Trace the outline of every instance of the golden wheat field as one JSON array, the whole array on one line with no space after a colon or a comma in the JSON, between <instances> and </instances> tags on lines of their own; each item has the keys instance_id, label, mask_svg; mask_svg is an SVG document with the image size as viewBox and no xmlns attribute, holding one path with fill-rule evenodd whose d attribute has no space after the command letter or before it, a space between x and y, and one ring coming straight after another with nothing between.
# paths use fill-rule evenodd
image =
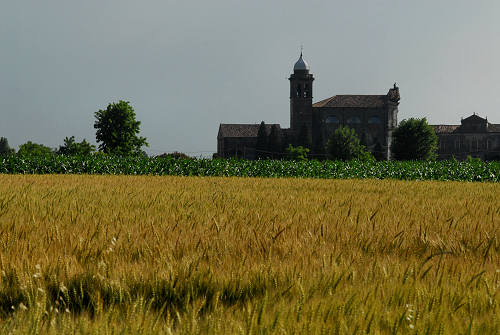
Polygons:
<instances>
[{"instance_id":1,"label":"golden wheat field","mask_svg":"<svg viewBox=\"0 0 500 335\"><path fill-rule=\"evenodd\" d=\"M97 333L268 334L500 334L500 185L483 183L386 181L168 177L136 176L0 175L0 333Z\"/></svg>"}]
</instances>

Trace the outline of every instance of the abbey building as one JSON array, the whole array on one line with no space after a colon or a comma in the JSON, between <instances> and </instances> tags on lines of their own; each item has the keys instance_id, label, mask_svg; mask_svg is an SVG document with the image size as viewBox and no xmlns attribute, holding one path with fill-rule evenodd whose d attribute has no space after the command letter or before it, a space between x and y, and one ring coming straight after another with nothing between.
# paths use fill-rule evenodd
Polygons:
<instances>
[{"instance_id":1,"label":"abbey building","mask_svg":"<svg viewBox=\"0 0 500 335\"><path fill-rule=\"evenodd\" d=\"M266 131L269 136L272 128L278 133L280 146L267 154L278 158L289 144L306 146L311 149L311 156L320 158L325 155L324 149L329 138L338 126L348 126L355 130L362 143L377 157L384 159L390 158L390 147L392 132L397 125L398 104L400 99L399 90L396 84L383 95L338 95L313 103L313 87L314 77L309 66L301 54L293 69L293 73L289 76L290 90L290 128L281 128L280 124L266 125ZM217 139L217 155L222 158L237 157L249 159L254 159L258 156L257 139L259 124L220 124Z\"/></svg>"},{"instance_id":2,"label":"abbey building","mask_svg":"<svg viewBox=\"0 0 500 335\"><path fill-rule=\"evenodd\" d=\"M434 125L433 128L438 137L438 150L437 154L439 159L450 159L454 157L458 160L463 160L468 157L477 158L484 160L500 160L500 124L493 124L489 122L487 118L483 118L475 114L461 120L461 125Z\"/></svg>"}]
</instances>

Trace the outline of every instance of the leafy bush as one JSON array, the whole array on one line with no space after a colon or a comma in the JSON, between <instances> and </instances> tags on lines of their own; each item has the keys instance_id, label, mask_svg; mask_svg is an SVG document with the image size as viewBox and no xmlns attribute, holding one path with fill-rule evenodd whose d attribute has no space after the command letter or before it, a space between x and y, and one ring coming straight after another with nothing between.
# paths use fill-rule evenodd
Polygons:
<instances>
[{"instance_id":1,"label":"leafy bush","mask_svg":"<svg viewBox=\"0 0 500 335\"><path fill-rule=\"evenodd\" d=\"M169 153L165 153L158 156L156 157L161 158L165 158L182 159L191 159L193 158L181 152L174 151L176 152Z\"/></svg>"},{"instance_id":2,"label":"leafy bush","mask_svg":"<svg viewBox=\"0 0 500 335\"><path fill-rule=\"evenodd\" d=\"M51 155L53 154L53 150L45 145L34 143L30 141L26 143L19 146L18 155L23 156L44 156Z\"/></svg>"},{"instance_id":3,"label":"leafy bush","mask_svg":"<svg viewBox=\"0 0 500 335\"><path fill-rule=\"evenodd\" d=\"M302 161L307 160L307 154L311 151L307 148L301 146L295 147L293 147L290 143L288 147L286 150L287 154L287 158L291 160L295 160Z\"/></svg>"},{"instance_id":4,"label":"leafy bush","mask_svg":"<svg viewBox=\"0 0 500 335\"><path fill-rule=\"evenodd\" d=\"M66 155L89 155L95 151L95 146L88 143L84 138L82 142L75 142L75 137L71 136L64 139L64 145L59 147L56 153Z\"/></svg>"}]
</instances>

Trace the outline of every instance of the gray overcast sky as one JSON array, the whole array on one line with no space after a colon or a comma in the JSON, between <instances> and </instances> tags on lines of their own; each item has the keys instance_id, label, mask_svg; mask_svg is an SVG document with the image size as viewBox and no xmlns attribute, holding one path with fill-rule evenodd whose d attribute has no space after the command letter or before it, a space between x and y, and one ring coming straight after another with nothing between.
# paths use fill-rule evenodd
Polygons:
<instances>
[{"instance_id":1,"label":"gray overcast sky","mask_svg":"<svg viewBox=\"0 0 500 335\"><path fill-rule=\"evenodd\" d=\"M385 94L394 81L398 82L402 96L399 119L425 116L430 123L459 123L460 119L475 112L495 123L500 123L500 1L439 0L427 1L338 1L292 0L282 1L94 0L4 0L0 5L0 136L7 137L13 148L29 140L54 147L62 144L64 136L72 136L95 143L94 112L119 99L131 101L141 125L141 135L147 137L150 147L147 151L152 154L177 150L198 155L203 151L215 152L218 123L279 123L285 127L289 127L289 98L288 77L303 45L304 55L316 79L314 83L314 102L338 94Z\"/></svg>"}]
</instances>

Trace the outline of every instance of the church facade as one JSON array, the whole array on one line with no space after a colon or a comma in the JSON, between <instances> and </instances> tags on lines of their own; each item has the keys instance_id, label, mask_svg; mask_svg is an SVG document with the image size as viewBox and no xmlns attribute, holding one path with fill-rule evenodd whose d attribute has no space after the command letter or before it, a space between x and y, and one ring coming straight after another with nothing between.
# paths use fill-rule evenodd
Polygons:
<instances>
[{"instance_id":1,"label":"church facade","mask_svg":"<svg viewBox=\"0 0 500 335\"><path fill-rule=\"evenodd\" d=\"M354 129L360 140L375 156L381 159L387 159L391 158L390 146L393 131L397 124L398 107L400 98L399 89L396 84L383 95L338 95L313 103L313 87L314 77L309 66L301 54L293 69L293 73L289 76L290 92L290 128L283 128L278 124L274 125L279 134L281 146L281 152L268 152L271 157L281 157L288 144L305 146L310 148L312 157L321 158L325 157L324 149L328 140L333 132L340 126L348 126ZM237 157L248 159L254 159L259 155L256 149L259 124L220 124L217 139L217 156L223 158ZM272 125L266 125L267 136L271 133Z\"/></svg>"}]
</instances>

